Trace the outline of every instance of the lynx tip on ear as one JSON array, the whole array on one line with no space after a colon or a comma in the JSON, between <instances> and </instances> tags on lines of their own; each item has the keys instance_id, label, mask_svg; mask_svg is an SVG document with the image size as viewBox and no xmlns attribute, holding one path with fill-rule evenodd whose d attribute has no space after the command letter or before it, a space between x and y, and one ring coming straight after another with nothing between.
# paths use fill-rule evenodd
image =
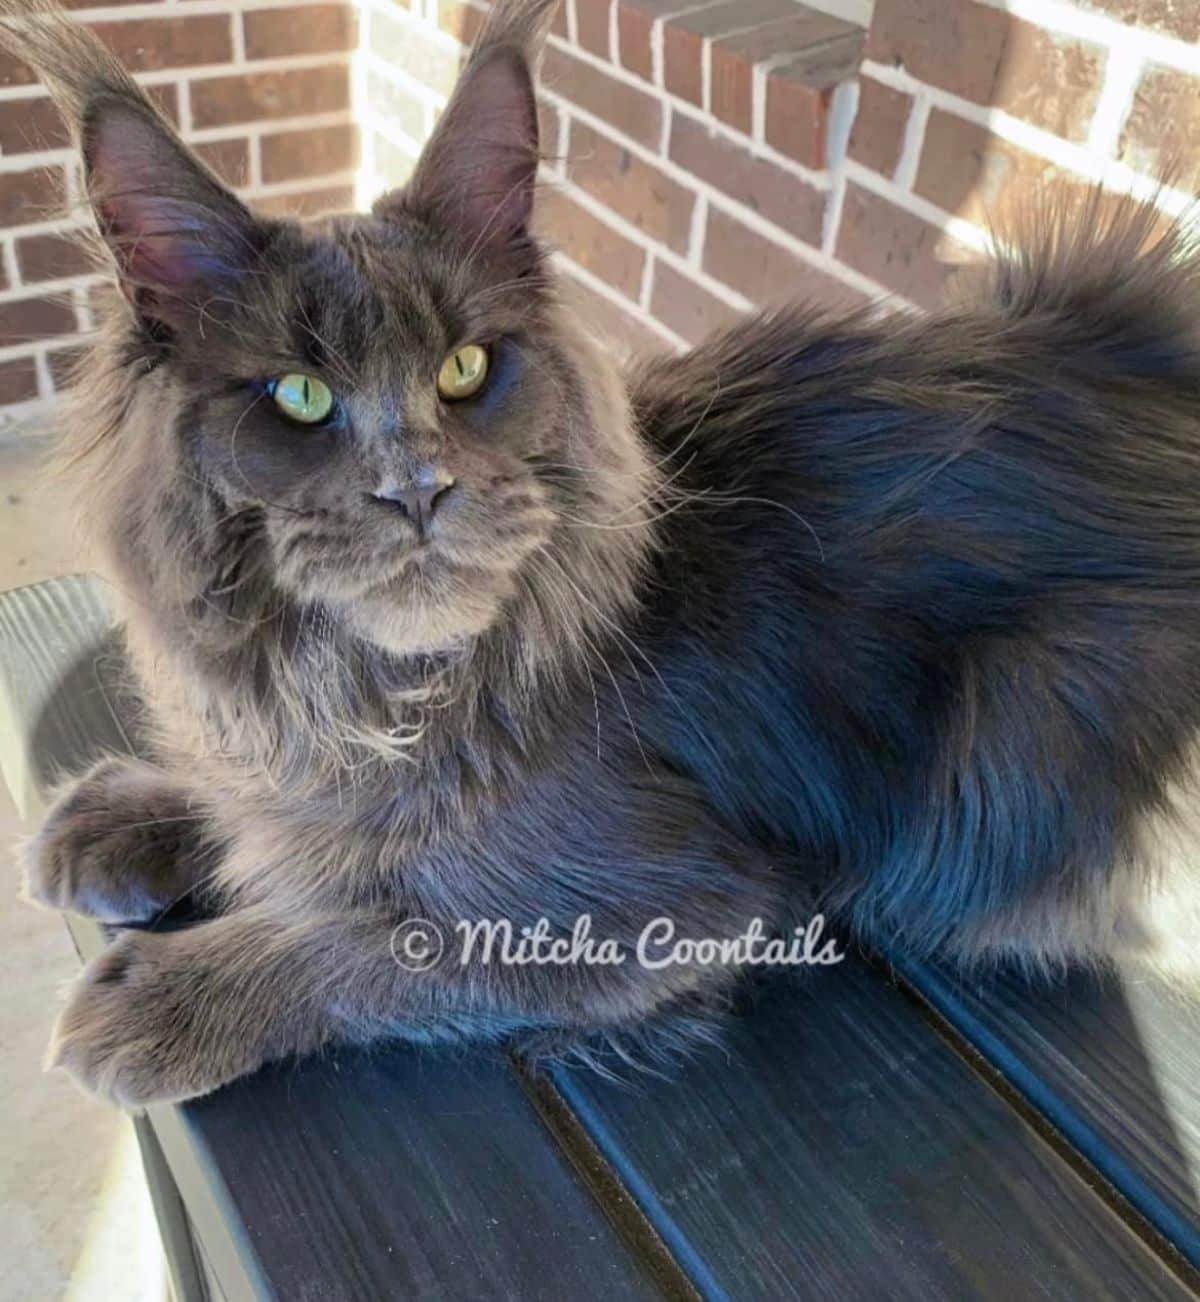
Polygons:
<instances>
[{"instance_id":1,"label":"lynx tip on ear","mask_svg":"<svg viewBox=\"0 0 1200 1302\"><path fill-rule=\"evenodd\" d=\"M561 0L496 0L484 22L473 46L472 58L480 57L487 50L502 47L509 47L521 51L532 68L537 66L544 40Z\"/></svg>"}]
</instances>

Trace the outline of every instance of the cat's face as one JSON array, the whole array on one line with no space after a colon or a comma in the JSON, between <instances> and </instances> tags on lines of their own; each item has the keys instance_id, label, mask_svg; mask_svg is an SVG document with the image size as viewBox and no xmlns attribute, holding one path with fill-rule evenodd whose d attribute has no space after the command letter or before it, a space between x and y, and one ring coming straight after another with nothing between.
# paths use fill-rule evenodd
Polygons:
<instances>
[{"instance_id":1,"label":"cat's face","mask_svg":"<svg viewBox=\"0 0 1200 1302\"><path fill-rule=\"evenodd\" d=\"M591 422L601 361L564 336L550 288L534 264L514 276L502 261L467 264L420 221L394 217L343 219L311 231L284 230L263 250L255 292L223 308L219 327L178 342L168 366L183 453L231 510L259 510L268 563L278 587L303 601L332 606L389 648L428 649L474 634L491 623L530 565L553 565L552 537L581 504L572 500L570 465L585 476L604 436Z\"/></svg>"},{"instance_id":2,"label":"cat's face","mask_svg":"<svg viewBox=\"0 0 1200 1302\"><path fill-rule=\"evenodd\" d=\"M127 493L138 494L137 477L174 476L163 488L157 535L181 546L188 532L162 519L186 497L202 497L212 533L237 522L237 540L284 598L342 620L376 644L407 654L456 646L494 624L507 605L524 596L553 639L552 611L602 600L605 589L630 584L629 539L636 520L625 507L644 499L646 470L615 375L558 304L542 250L528 231L538 159L537 113L522 34L532 31L549 6L533 0L511 8L486 31L406 188L380 200L371 216L337 219L312 228L257 219L193 160L132 87L120 86L83 114L82 133L89 188L130 309L113 323L122 353L138 360L121 375L140 416L124 436L134 448ZM208 537L200 549L222 554L221 539Z\"/></svg>"}]
</instances>

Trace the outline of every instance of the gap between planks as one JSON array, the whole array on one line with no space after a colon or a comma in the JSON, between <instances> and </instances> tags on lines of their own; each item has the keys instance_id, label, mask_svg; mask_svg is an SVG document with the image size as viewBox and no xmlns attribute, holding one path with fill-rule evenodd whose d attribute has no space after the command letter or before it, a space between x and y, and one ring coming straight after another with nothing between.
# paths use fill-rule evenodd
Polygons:
<instances>
[{"instance_id":1,"label":"gap between planks","mask_svg":"<svg viewBox=\"0 0 1200 1302\"><path fill-rule=\"evenodd\" d=\"M921 1017L973 1074L1003 1101L1112 1212L1183 1284L1200 1298L1200 1273L1165 1235L1056 1127L958 1027L922 992L915 981L885 959L864 955L868 964L887 980L915 1007Z\"/></svg>"}]
</instances>

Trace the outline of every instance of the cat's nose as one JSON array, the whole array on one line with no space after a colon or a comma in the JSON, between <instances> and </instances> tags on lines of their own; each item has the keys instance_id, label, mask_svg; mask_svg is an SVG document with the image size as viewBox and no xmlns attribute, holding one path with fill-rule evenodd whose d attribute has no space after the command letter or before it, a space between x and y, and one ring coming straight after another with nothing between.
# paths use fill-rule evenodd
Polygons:
<instances>
[{"instance_id":1,"label":"cat's nose","mask_svg":"<svg viewBox=\"0 0 1200 1302\"><path fill-rule=\"evenodd\" d=\"M402 483L391 481L382 484L373 496L378 500L395 506L416 526L419 532L424 533L435 512L445 500L456 482L453 476L439 469L424 468L415 475L412 480Z\"/></svg>"}]
</instances>

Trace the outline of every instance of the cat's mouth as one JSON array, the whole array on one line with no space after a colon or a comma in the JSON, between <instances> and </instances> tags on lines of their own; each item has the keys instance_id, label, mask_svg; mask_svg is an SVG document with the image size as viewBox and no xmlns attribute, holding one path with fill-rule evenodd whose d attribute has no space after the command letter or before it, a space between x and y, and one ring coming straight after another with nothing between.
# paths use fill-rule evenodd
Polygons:
<instances>
[{"instance_id":1,"label":"cat's mouth","mask_svg":"<svg viewBox=\"0 0 1200 1302\"><path fill-rule=\"evenodd\" d=\"M281 585L302 598L330 603L348 612L358 602L418 619L439 611L439 623L453 624L456 609L469 616L464 622L476 627L483 607L490 610L511 591L515 573L526 564L531 553L547 546L557 518L542 495L527 491L500 495L482 503L463 496L435 518L413 522L397 511L322 511L300 518L295 514L273 522L281 528L271 539L275 574Z\"/></svg>"},{"instance_id":2,"label":"cat's mouth","mask_svg":"<svg viewBox=\"0 0 1200 1302\"><path fill-rule=\"evenodd\" d=\"M363 593L371 595L412 584L427 585L446 562L437 541L428 537L423 537L393 549L381 562L378 572L369 582Z\"/></svg>"},{"instance_id":3,"label":"cat's mouth","mask_svg":"<svg viewBox=\"0 0 1200 1302\"><path fill-rule=\"evenodd\" d=\"M363 530L350 521L344 527L332 526L328 516L314 516L315 524L303 526L292 536L272 540L273 568L280 584L303 598L333 599L341 603L414 585L427 588L434 583L443 563L442 540L427 533L415 537L413 531L401 528Z\"/></svg>"}]
</instances>

